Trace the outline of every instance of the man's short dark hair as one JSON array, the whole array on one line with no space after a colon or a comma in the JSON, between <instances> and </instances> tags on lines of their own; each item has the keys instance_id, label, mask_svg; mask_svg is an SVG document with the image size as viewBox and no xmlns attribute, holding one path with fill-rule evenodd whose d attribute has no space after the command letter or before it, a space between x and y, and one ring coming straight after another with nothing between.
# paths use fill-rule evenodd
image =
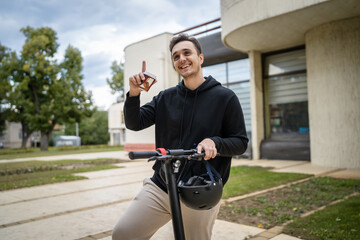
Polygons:
<instances>
[{"instance_id":1,"label":"man's short dark hair","mask_svg":"<svg viewBox=\"0 0 360 240\"><path fill-rule=\"evenodd\" d=\"M201 46L199 42L196 38L195 38L183 33L184 34L180 34L172 38L172 39L169 46L170 52L172 52L173 47L178 43L182 41L189 41L193 43L195 47L198 54L199 56L202 52Z\"/></svg>"}]
</instances>

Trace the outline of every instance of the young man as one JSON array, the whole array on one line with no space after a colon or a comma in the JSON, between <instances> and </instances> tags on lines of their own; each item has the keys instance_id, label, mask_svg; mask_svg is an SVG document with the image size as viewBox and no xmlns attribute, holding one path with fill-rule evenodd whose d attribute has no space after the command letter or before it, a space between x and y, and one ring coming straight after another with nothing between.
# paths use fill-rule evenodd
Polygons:
<instances>
[{"instance_id":1,"label":"young man","mask_svg":"<svg viewBox=\"0 0 360 240\"><path fill-rule=\"evenodd\" d=\"M205 152L205 158L219 172L222 178L223 184L228 180L232 155L240 155L246 150L248 141L241 107L237 97L231 90L222 87L220 83L210 76L204 78L201 67L204 59L199 42L194 38L184 34L173 37L170 43L170 50L174 68L184 79L176 86L162 91L150 102L141 107L139 97L141 91L139 86L144 78L143 72L147 69L143 61L143 71L129 78L130 91L128 92L124 108L126 127L132 130L141 130L155 124L156 140L156 147L168 149L197 149L198 153ZM171 219L170 205L168 199L164 174L161 168L161 164L158 160L153 166L154 174L150 179L145 179L143 188L132 202L115 227L113 233L113 239L149 239L157 230ZM210 210L193 210L181 204L182 215L186 239L202 240L211 239L211 232L220 207L219 203ZM206 171L200 162L190 161L191 174L198 176ZM222 156L217 156L218 151Z\"/></svg>"}]
</instances>

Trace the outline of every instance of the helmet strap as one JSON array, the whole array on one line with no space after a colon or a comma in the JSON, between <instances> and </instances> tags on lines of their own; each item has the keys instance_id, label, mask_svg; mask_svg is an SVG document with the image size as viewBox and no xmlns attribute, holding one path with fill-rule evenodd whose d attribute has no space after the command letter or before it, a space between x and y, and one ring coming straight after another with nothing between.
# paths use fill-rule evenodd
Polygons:
<instances>
[{"instance_id":1,"label":"helmet strap","mask_svg":"<svg viewBox=\"0 0 360 240\"><path fill-rule=\"evenodd\" d=\"M212 182L216 181L214 179L214 177L211 170L210 165L206 160L205 162L205 166L208 174Z\"/></svg>"}]
</instances>

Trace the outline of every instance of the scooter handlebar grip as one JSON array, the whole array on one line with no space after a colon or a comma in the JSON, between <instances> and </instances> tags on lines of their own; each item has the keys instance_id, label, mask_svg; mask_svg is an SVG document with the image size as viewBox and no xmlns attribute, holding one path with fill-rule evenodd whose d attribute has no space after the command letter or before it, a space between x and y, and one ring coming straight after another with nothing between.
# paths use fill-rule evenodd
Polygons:
<instances>
[{"instance_id":1,"label":"scooter handlebar grip","mask_svg":"<svg viewBox=\"0 0 360 240\"><path fill-rule=\"evenodd\" d=\"M159 155L160 154L156 151L140 151L138 152L129 152L129 158L132 159L137 159L148 158Z\"/></svg>"}]
</instances>

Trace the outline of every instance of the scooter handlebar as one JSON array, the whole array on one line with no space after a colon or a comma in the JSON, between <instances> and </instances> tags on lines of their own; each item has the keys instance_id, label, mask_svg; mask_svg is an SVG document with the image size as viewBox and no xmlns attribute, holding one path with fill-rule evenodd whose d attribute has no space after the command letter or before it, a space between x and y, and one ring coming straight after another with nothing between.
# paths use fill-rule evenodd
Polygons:
<instances>
[{"instance_id":1,"label":"scooter handlebar","mask_svg":"<svg viewBox=\"0 0 360 240\"><path fill-rule=\"evenodd\" d=\"M143 151L133 152L129 152L129 158L132 159L150 158L156 156L160 156L161 154L159 150L157 151ZM166 149L168 150L163 149L165 150L167 155L172 155L176 156L183 155L189 155L195 153L196 153L196 149L187 150L181 149Z\"/></svg>"},{"instance_id":2,"label":"scooter handlebar","mask_svg":"<svg viewBox=\"0 0 360 240\"><path fill-rule=\"evenodd\" d=\"M129 152L129 158L133 160L134 159L150 158L151 157L160 155L161 154L157 151L141 151L137 152Z\"/></svg>"},{"instance_id":3,"label":"scooter handlebar","mask_svg":"<svg viewBox=\"0 0 360 240\"><path fill-rule=\"evenodd\" d=\"M169 150L170 149L166 150L166 155L177 156L183 156L181 157L188 156L192 156L192 158L200 158L204 156L204 153L198 154L196 149L185 150L183 149L173 149ZM157 151L143 151L133 152L129 152L129 158L133 160L134 159L150 158L158 156L162 156L162 155L159 150ZM219 152L216 156L220 156Z\"/></svg>"}]
</instances>

